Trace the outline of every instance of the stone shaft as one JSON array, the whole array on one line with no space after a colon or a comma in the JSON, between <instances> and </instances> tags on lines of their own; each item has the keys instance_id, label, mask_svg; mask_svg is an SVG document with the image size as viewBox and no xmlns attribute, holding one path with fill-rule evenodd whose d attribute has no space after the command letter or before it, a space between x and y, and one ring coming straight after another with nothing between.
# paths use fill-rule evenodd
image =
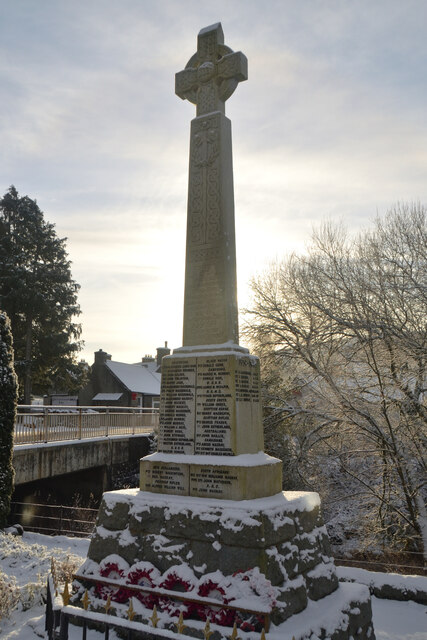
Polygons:
<instances>
[{"instance_id":1,"label":"stone shaft","mask_svg":"<svg viewBox=\"0 0 427 640\"><path fill-rule=\"evenodd\" d=\"M238 343L238 322L234 206L231 130L231 122L220 111L193 119L191 126L187 228L183 346L219 344L229 342Z\"/></svg>"}]
</instances>

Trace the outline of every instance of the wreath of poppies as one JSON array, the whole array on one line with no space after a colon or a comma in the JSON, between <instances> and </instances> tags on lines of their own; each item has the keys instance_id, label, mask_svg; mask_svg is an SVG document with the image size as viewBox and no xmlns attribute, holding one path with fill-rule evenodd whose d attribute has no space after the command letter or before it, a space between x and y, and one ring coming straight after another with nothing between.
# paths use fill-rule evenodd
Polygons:
<instances>
[{"instance_id":1,"label":"wreath of poppies","mask_svg":"<svg viewBox=\"0 0 427 640\"><path fill-rule=\"evenodd\" d=\"M155 582L151 574L153 573L153 568L149 569L145 568L138 568L128 573L127 580L130 584L153 588L155 587ZM137 599L147 608L151 609L158 604L158 595L151 593L138 592L136 595Z\"/></svg>"},{"instance_id":2,"label":"wreath of poppies","mask_svg":"<svg viewBox=\"0 0 427 640\"><path fill-rule=\"evenodd\" d=\"M253 631L261 632L265 625L265 618L261 615L254 614L247 616L244 618L240 616L235 617L236 626L240 628L241 630L246 632Z\"/></svg>"},{"instance_id":3,"label":"wreath of poppies","mask_svg":"<svg viewBox=\"0 0 427 640\"><path fill-rule=\"evenodd\" d=\"M198 587L198 596L206 598L215 599L219 601L218 607L208 604L207 605L201 604L197 605L197 615L203 620L210 619L210 622L216 623L223 626L233 626L235 614L233 610L228 609L221 607L221 604L227 604L228 602L225 591L219 584L211 580L208 580Z\"/></svg>"},{"instance_id":4,"label":"wreath of poppies","mask_svg":"<svg viewBox=\"0 0 427 640\"><path fill-rule=\"evenodd\" d=\"M182 612L184 620L194 615L196 607L196 605L192 603L188 603L180 601L176 601L167 596L162 596L159 600L160 607L172 617L178 617ZM170 572L160 585L161 588L169 590L183 593L191 591L194 588L190 581L184 579L174 572Z\"/></svg>"},{"instance_id":5,"label":"wreath of poppies","mask_svg":"<svg viewBox=\"0 0 427 640\"><path fill-rule=\"evenodd\" d=\"M101 598L105 600L110 596L111 600L118 603L125 603L129 598L129 591L123 588L110 585L96 584L96 594ZM121 580L124 576L124 571L118 567L118 563L108 563L100 569L100 576L113 580Z\"/></svg>"}]
</instances>

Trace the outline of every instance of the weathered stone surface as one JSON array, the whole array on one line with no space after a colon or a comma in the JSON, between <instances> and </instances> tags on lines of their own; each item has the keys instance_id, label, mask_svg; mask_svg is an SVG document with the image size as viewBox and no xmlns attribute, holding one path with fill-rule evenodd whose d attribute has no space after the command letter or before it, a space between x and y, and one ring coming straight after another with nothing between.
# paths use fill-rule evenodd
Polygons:
<instances>
[{"instance_id":1,"label":"weathered stone surface","mask_svg":"<svg viewBox=\"0 0 427 640\"><path fill-rule=\"evenodd\" d=\"M111 509L107 507L103 500L100 507L100 514L102 511L102 517L99 516L99 518L107 529L114 530L124 530L128 524L129 518L129 506L127 503L119 502L114 505Z\"/></svg>"},{"instance_id":2,"label":"weathered stone surface","mask_svg":"<svg viewBox=\"0 0 427 640\"><path fill-rule=\"evenodd\" d=\"M286 514L282 514L273 518L262 515L262 520L264 528L264 536L269 544L277 544L277 543L293 539L296 533L296 527L295 520Z\"/></svg>"},{"instance_id":3,"label":"weathered stone surface","mask_svg":"<svg viewBox=\"0 0 427 640\"><path fill-rule=\"evenodd\" d=\"M166 537L150 534L144 537L140 546L142 550L139 559L150 562L162 572L166 571L173 566L185 562L190 551L190 544L183 540L172 540Z\"/></svg>"},{"instance_id":4,"label":"weathered stone surface","mask_svg":"<svg viewBox=\"0 0 427 640\"><path fill-rule=\"evenodd\" d=\"M90 556L88 552L88 557L92 560L99 563L107 556L112 554L116 554L120 556L130 564L134 562L140 552L139 544L133 543L124 543L125 540L122 535L123 532L107 532L103 529L101 535L99 529L96 529L94 534L91 539L90 548Z\"/></svg>"},{"instance_id":5,"label":"weathered stone surface","mask_svg":"<svg viewBox=\"0 0 427 640\"><path fill-rule=\"evenodd\" d=\"M277 546L280 556L280 561L283 568L286 573L285 579L287 577L291 579L298 575L299 571L299 567L300 553L298 548L291 540Z\"/></svg>"},{"instance_id":6,"label":"weathered stone surface","mask_svg":"<svg viewBox=\"0 0 427 640\"><path fill-rule=\"evenodd\" d=\"M302 611L307 607L307 591L304 583L298 584L298 580L294 582L296 583L287 585L281 590L281 594L278 598L278 606L273 610L272 619L273 623L277 625L284 621L293 615Z\"/></svg>"},{"instance_id":7,"label":"weathered stone surface","mask_svg":"<svg viewBox=\"0 0 427 640\"><path fill-rule=\"evenodd\" d=\"M295 513L295 520L297 533L308 533L317 527L323 525L323 521L320 514L320 510L319 506L316 506L311 510L304 511Z\"/></svg>"},{"instance_id":8,"label":"weathered stone surface","mask_svg":"<svg viewBox=\"0 0 427 640\"><path fill-rule=\"evenodd\" d=\"M338 580L333 563L320 563L313 569L304 575L307 588L307 592L310 599L314 600L318 600L326 596L335 591L338 586Z\"/></svg>"}]
</instances>

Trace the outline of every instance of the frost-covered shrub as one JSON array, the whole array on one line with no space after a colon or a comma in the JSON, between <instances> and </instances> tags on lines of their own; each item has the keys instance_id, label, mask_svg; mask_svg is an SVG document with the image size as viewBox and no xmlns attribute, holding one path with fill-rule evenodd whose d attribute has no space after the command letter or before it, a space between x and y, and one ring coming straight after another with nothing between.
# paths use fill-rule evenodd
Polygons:
<instances>
[{"instance_id":1,"label":"frost-covered shrub","mask_svg":"<svg viewBox=\"0 0 427 640\"><path fill-rule=\"evenodd\" d=\"M22 608L23 612L36 605L44 604L46 601L46 582L42 581L40 576L39 581L27 583L19 588L19 601L18 606Z\"/></svg>"},{"instance_id":2,"label":"frost-covered shrub","mask_svg":"<svg viewBox=\"0 0 427 640\"><path fill-rule=\"evenodd\" d=\"M72 582L72 578L73 574L77 572L77 570L81 565L81 559L77 556L72 555L68 555L63 559L55 561L55 570L57 581L62 584L68 583Z\"/></svg>"},{"instance_id":3,"label":"frost-covered shrub","mask_svg":"<svg viewBox=\"0 0 427 640\"><path fill-rule=\"evenodd\" d=\"M8 618L19 602L19 589L14 578L6 575L0 571L0 620L4 618Z\"/></svg>"},{"instance_id":4,"label":"frost-covered shrub","mask_svg":"<svg viewBox=\"0 0 427 640\"><path fill-rule=\"evenodd\" d=\"M14 474L12 465L13 445L13 438L17 399L17 380L14 369L13 344L9 320L6 314L0 310L0 528L5 528L10 509L10 500L12 495Z\"/></svg>"}]
</instances>

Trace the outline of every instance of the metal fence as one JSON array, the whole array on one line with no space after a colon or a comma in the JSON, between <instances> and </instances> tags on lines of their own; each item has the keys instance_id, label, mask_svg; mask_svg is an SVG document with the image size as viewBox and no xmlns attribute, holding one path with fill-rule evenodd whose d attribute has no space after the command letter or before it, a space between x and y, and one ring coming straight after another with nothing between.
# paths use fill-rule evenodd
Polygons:
<instances>
[{"instance_id":1,"label":"metal fence","mask_svg":"<svg viewBox=\"0 0 427 640\"><path fill-rule=\"evenodd\" d=\"M37 407L25 405L19 405L15 424L14 445L90 438L106 436L148 433L158 428L159 412L157 408L112 407L60 406Z\"/></svg>"},{"instance_id":2,"label":"metal fence","mask_svg":"<svg viewBox=\"0 0 427 640\"><path fill-rule=\"evenodd\" d=\"M94 530L98 509L76 505L72 506L38 503L12 501L9 519L10 524L20 524L28 531L50 535L64 535L76 537L89 537Z\"/></svg>"}]
</instances>

